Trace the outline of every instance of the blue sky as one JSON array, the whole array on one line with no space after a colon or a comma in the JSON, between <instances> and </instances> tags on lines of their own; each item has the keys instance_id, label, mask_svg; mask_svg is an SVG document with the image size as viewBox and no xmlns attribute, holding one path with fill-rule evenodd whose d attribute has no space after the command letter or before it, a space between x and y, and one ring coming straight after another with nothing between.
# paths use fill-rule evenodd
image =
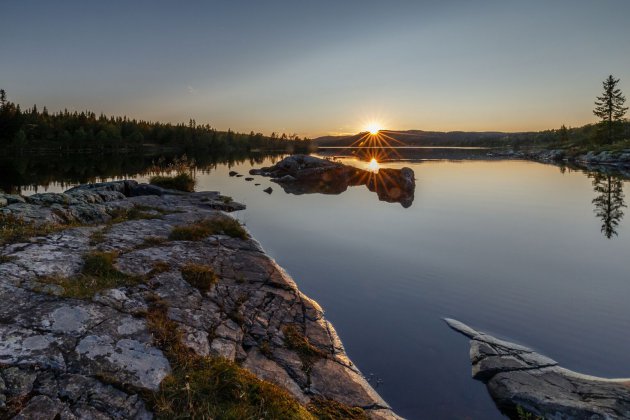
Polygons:
<instances>
[{"instance_id":1,"label":"blue sky","mask_svg":"<svg viewBox=\"0 0 630 420\"><path fill-rule=\"evenodd\" d=\"M3 0L0 4L0 86L8 91L10 99L23 105L47 105L49 109L85 109L146 119L179 122L193 118L221 129L296 133L309 136L360 131L368 121L376 119L390 129L462 130L535 130L593 122L591 107L605 77L611 73L621 78L621 89L630 94L630 2L624 0L580 1L356 1L107 1L58 1Z\"/></svg>"}]
</instances>

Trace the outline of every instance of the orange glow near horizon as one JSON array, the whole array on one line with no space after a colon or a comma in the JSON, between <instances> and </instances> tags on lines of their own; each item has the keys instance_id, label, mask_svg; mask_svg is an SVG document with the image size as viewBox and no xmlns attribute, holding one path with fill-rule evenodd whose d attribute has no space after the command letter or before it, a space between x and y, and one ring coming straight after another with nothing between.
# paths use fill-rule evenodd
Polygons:
<instances>
[{"instance_id":1,"label":"orange glow near horizon","mask_svg":"<svg viewBox=\"0 0 630 420\"><path fill-rule=\"evenodd\" d=\"M382 126L379 122L375 121L371 121L366 125L365 130L369 132L372 135L376 135L382 130Z\"/></svg>"}]
</instances>

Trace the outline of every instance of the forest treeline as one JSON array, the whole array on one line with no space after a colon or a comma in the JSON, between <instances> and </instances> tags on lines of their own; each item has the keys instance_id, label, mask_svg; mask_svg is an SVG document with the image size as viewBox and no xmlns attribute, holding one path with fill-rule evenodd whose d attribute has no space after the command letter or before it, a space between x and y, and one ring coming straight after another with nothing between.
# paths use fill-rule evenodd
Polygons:
<instances>
[{"instance_id":1,"label":"forest treeline","mask_svg":"<svg viewBox=\"0 0 630 420\"><path fill-rule=\"evenodd\" d=\"M198 151L224 153L245 152L257 150L271 150L293 152L305 152L310 150L311 142L307 139L301 139L296 135L279 134L273 133L268 137L260 133L240 133L232 131L219 131L206 124L198 124L192 119L186 124L174 124L146 121L122 117L107 116L89 111L62 111L51 114L45 106L40 110L36 105L23 111L19 104L8 101L4 90L0 90L0 150L5 152L50 151L70 153L81 152L137 152L147 149L168 148L186 152Z\"/></svg>"},{"instance_id":2,"label":"forest treeline","mask_svg":"<svg viewBox=\"0 0 630 420\"><path fill-rule=\"evenodd\" d=\"M606 150L613 151L630 149L630 123L625 117L628 108L625 104L626 99L619 87L620 80L610 74L602 83L602 94L596 97L593 114L599 118L599 122L569 129L564 125L557 129L534 132L518 132L514 133L496 132L465 132L461 131L441 132L416 130L400 131L383 130L374 136L364 132L349 136L326 136L315 139L314 143L321 147L374 145L385 146L445 146L510 147L516 149L523 147L535 147L568 149L577 152Z\"/></svg>"},{"instance_id":3,"label":"forest treeline","mask_svg":"<svg viewBox=\"0 0 630 420\"><path fill-rule=\"evenodd\" d=\"M535 132L517 132L513 133L501 132L466 132L462 131L442 132L414 130L402 131L393 131L383 130L377 137L381 137L381 143L385 143L391 146L429 146L472 147L509 147L513 148L526 147L554 147L569 148L574 147L582 149L593 150L601 148L607 149L619 147L630 148L630 122L624 121L616 125L618 135L609 141L601 124L597 123L568 128L563 126L558 129L553 129ZM364 140L369 139L365 132L350 136L327 136L314 139L314 143L321 147L341 146L345 147L362 145Z\"/></svg>"}]
</instances>

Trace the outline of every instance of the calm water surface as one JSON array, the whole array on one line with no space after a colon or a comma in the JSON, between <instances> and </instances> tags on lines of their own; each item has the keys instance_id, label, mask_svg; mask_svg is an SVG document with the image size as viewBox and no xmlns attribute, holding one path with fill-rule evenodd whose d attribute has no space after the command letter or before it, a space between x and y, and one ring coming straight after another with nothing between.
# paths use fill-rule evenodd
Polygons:
<instances>
[{"instance_id":1,"label":"calm water surface","mask_svg":"<svg viewBox=\"0 0 630 420\"><path fill-rule=\"evenodd\" d=\"M481 383L471 379L467 339L448 329L441 318L451 316L483 331L533 347L568 368L595 375L630 377L630 230L622 218L610 240L601 230L602 222L595 212L593 179L581 172L561 172L558 167L523 161L420 161L392 162L382 165L390 168L411 167L417 176L414 205L404 209L400 204L380 202L366 187L352 187L340 195L289 195L267 179L256 176L253 182L227 175L230 169L245 174L253 166L247 163L233 166L220 165L209 173L198 173L198 190L218 190L249 206L238 215L268 252L294 277L301 290L321 304L341 336L349 355L366 375L383 380L377 389L399 414L409 418L478 419L502 418ZM361 166L366 163L346 158L346 162ZM273 189L271 196L261 191L270 185ZM628 181L620 184L628 192ZM62 189L53 185L48 190Z\"/></svg>"}]
</instances>

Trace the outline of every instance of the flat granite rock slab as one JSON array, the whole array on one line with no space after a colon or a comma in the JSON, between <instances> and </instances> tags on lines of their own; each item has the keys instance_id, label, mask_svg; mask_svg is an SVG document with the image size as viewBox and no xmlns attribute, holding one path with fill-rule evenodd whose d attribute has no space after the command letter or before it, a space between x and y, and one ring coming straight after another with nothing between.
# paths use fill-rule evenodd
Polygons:
<instances>
[{"instance_id":1,"label":"flat granite rock slab","mask_svg":"<svg viewBox=\"0 0 630 420\"><path fill-rule=\"evenodd\" d=\"M446 318L445 322L453 329L471 339L470 355L472 364L473 377L484 382L498 407L506 414L513 418L519 418L516 410L521 409L541 418L558 420L581 419L630 419L630 379L607 379L581 374L558 366L557 362L526 347L481 333L458 321Z\"/></svg>"},{"instance_id":2,"label":"flat granite rock slab","mask_svg":"<svg viewBox=\"0 0 630 420\"><path fill-rule=\"evenodd\" d=\"M0 264L0 300L12 303L0 305L0 413L19 396L21 409L16 418L130 418L147 419L152 417L140 396L158 389L162 380L172 371L169 361L148 329L146 315L155 300L166 307L166 315L182 335L182 344L201 356L220 356L239 364L260 378L271 381L284 388L303 404L322 397L365 409L369 418L398 418L364 378L347 356L340 339L318 304L300 292L294 280L271 258L254 238L242 239L216 234L199 241L172 241L168 239L173 228L208 219L230 217L223 212L245 208L214 192L185 194L126 181L76 187L62 194L41 194L24 203L13 199L0 210L28 220L87 225L63 230L18 244L0 246L0 255L7 257ZM85 300L65 297L63 287L48 280L56 278L80 279L85 254L95 251L113 252L115 269L139 280L98 291ZM216 282L201 290L188 282L181 271L189 264L205 265L216 274ZM299 333L316 357L308 360L287 338L286 331L289 326ZM136 206L156 218L112 222L112 216Z\"/></svg>"}]
</instances>

